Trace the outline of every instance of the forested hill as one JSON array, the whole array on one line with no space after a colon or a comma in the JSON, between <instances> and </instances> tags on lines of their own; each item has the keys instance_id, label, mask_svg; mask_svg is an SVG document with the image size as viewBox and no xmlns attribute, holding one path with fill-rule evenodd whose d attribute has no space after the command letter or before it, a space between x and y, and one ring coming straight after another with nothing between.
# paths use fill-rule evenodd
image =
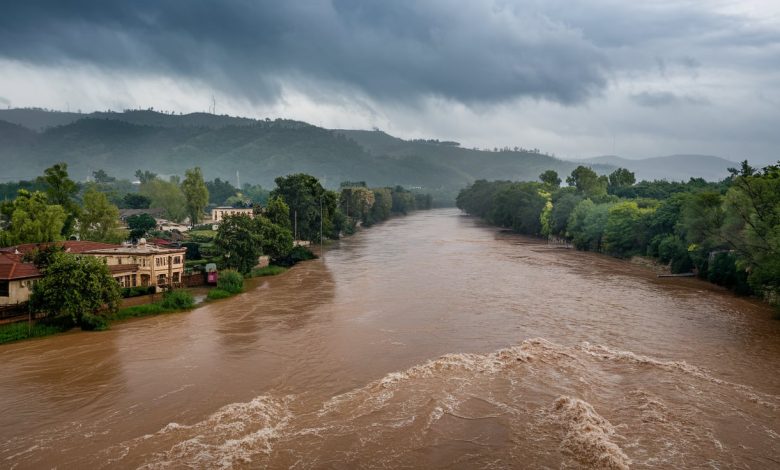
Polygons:
<instances>
[{"instance_id":1,"label":"forested hill","mask_svg":"<svg viewBox=\"0 0 780 470\"><path fill-rule=\"evenodd\" d=\"M375 185L393 185L414 186L451 192L452 197L461 188L477 179L504 179L535 180L543 170L554 169L566 175L576 167L575 163L563 161L533 151L483 151L460 148L452 143L405 141L378 131L333 131L292 120L257 120L207 114L176 115L147 111L93 113L89 115L31 110L0 110L0 117L15 121L0 123L0 160L4 166L3 181L33 178L55 162L66 161L74 178L84 179L97 169L103 169L115 177L131 178L137 169L149 170L163 175L182 174L185 168L200 166L208 178L219 177L233 181L238 170L242 181L272 186L274 177L303 171L321 178L326 185L333 187L346 180L370 182ZM382 146L372 142L385 139L393 145ZM611 166L597 166L597 170L610 171Z\"/></svg>"},{"instance_id":2,"label":"forested hill","mask_svg":"<svg viewBox=\"0 0 780 470\"><path fill-rule=\"evenodd\" d=\"M49 111L38 109L0 110L0 162L3 168L1 182L33 178L54 163L62 161L68 163L71 176L82 181L99 168L118 178L132 178L137 169L148 170L163 175L182 174L185 168L200 166L208 179L217 177L234 181L238 171L242 181L272 186L274 177L299 172L309 173L321 179L326 186L335 187L342 181L367 181L374 185L396 185L420 187L441 194L444 199L453 199L458 190L476 180L536 180L543 171L552 169L564 177L581 163L557 159L536 150L508 149L493 151L463 148L458 143L429 140L403 140L380 131L330 130L291 120L261 120L203 113L181 115L151 111L99 112L88 114ZM662 176L674 180L686 180L693 175L718 180L723 170L719 166L713 175L707 162L685 166L676 161L651 165L678 169ZM588 164L598 173L609 173L622 164L636 173L638 178L654 178L637 169L638 161L594 161Z\"/></svg>"}]
</instances>

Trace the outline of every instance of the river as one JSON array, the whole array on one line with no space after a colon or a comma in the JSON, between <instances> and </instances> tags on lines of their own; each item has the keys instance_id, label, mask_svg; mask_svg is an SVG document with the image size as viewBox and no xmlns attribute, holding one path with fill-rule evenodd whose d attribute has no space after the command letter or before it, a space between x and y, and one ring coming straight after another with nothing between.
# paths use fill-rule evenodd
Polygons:
<instances>
[{"instance_id":1,"label":"river","mask_svg":"<svg viewBox=\"0 0 780 470\"><path fill-rule=\"evenodd\" d=\"M252 280L245 293L188 312L129 321L98 333L74 332L0 347L0 468L353 468L357 467L476 468L780 468L780 324L767 306L694 279L658 279L651 270L601 255L558 248L489 227L454 210L432 210L396 218L338 242L321 259L300 264L281 276Z\"/></svg>"}]
</instances>

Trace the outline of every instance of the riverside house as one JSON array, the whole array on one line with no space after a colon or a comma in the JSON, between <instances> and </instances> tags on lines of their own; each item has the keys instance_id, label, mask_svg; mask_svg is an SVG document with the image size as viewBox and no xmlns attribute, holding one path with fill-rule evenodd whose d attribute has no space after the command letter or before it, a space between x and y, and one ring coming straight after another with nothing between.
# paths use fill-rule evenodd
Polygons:
<instances>
[{"instance_id":1,"label":"riverside house","mask_svg":"<svg viewBox=\"0 0 780 470\"><path fill-rule=\"evenodd\" d=\"M210 222L215 224L220 222L225 216L238 214L247 216L253 219L254 215L254 209L250 207L251 208L236 208L228 206L220 206L212 209L211 214L211 220Z\"/></svg>"},{"instance_id":2,"label":"riverside house","mask_svg":"<svg viewBox=\"0 0 780 470\"><path fill-rule=\"evenodd\" d=\"M146 243L142 238L138 245L118 245L87 241L71 241L57 242L68 253L104 258L112 276L121 287L152 286L157 288L178 287L182 281L186 249L162 247ZM43 276L32 263L24 261L24 255L48 244L26 244L0 249L0 307L11 307L28 302L34 283Z\"/></svg>"}]
</instances>

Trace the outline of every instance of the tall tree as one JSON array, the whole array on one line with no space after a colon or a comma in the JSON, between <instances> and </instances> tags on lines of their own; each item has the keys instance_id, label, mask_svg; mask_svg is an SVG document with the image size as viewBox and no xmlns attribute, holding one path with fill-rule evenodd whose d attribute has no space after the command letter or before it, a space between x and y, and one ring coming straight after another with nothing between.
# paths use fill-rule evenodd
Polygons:
<instances>
[{"instance_id":1,"label":"tall tree","mask_svg":"<svg viewBox=\"0 0 780 470\"><path fill-rule=\"evenodd\" d=\"M177 223L183 221L187 215L187 210L186 199L177 181L166 181L156 178L141 185L140 191L142 195L148 197L151 201L150 207L164 209L166 218Z\"/></svg>"},{"instance_id":2,"label":"tall tree","mask_svg":"<svg viewBox=\"0 0 780 470\"><path fill-rule=\"evenodd\" d=\"M561 180L557 172L553 170L547 170L539 175L539 179L547 186L552 189L555 189L559 187L561 183Z\"/></svg>"},{"instance_id":3,"label":"tall tree","mask_svg":"<svg viewBox=\"0 0 780 470\"><path fill-rule=\"evenodd\" d=\"M95 181L100 184L107 184L111 183L116 182L116 178L108 175L104 170L100 169L93 172L93 177Z\"/></svg>"},{"instance_id":4,"label":"tall tree","mask_svg":"<svg viewBox=\"0 0 780 470\"><path fill-rule=\"evenodd\" d=\"M124 197L122 202L123 208L134 209L148 209L152 203L150 198L140 194L131 193L127 193Z\"/></svg>"},{"instance_id":5,"label":"tall tree","mask_svg":"<svg viewBox=\"0 0 780 470\"><path fill-rule=\"evenodd\" d=\"M56 241L62 239L62 233L67 215L61 206L48 204L48 197L40 192L31 192L24 190L19 190L17 197L12 201L3 203L1 211L7 222L6 230L0 232L0 244L7 246L24 243L38 243Z\"/></svg>"},{"instance_id":6,"label":"tall tree","mask_svg":"<svg viewBox=\"0 0 780 470\"><path fill-rule=\"evenodd\" d=\"M109 202L106 195L93 189L89 189L84 195L83 206L79 220L79 235L82 240L87 240L104 242L109 243L118 243L125 239L126 232L120 229L119 214L118 208Z\"/></svg>"},{"instance_id":7,"label":"tall tree","mask_svg":"<svg viewBox=\"0 0 780 470\"><path fill-rule=\"evenodd\" d=\"M262 251L263 238L254 220L246 215L237 214L226 216L220 223L214 243L222 259L224 267L235 269L244 274L249 273L257 263Z\"/></svg>"},{"instance_id":8,"label":"tall tree","mask_svg":"<svg viewBox=\"0 0 780 470\"><path fill-rule=\"evenodd\" d=\"M278 187L271 192L271 197L281 196L289 207L290 211L291 226L295 227L297 219L298 238L315 242L320 242L320 231L322 227L323 234L335 237L333 220L338 204L338 198L336 194L324 189L315 177L305 174L296 174L274 179Z\"/></svg>"},{"instance_id":9,"label":"tall tree","mask_svg":"<svg viewBox=\"0 0 780 470\"><path fill-rule=\"evenodd\" d=\"M608 192L613 195L616 190L632 186L636 183L636 179L634 173L624 168L619 168L612 172L608 177Z\"/></svg>"},{"instance_id":10,"label":"tall tree","mask_svg":"<svg viewBox=\"0 0 780 470\"><path fill-rule=\"evenodd\" d=\"M30 300L30 309L35 312L44 312L48 316L70 321L83 329L103 329L108 326L106 316L116 311L121 297L118 283L111 276L107 266L100 258L89 256L77 256L62 252L51 255L49 264L43 271L44 277L34 285Z\"/></svg>"},{"instance_id":11,"label":"tall tree","mask_svg":"<svg viewBox=\"0 0 780 470\"><path fill-rule=\"evenodd\" d=\"M148 170L144 171L139 169L135 171L135 175L139 180L142 185L150 182L157 178L157 174Z\"/></svg>"},{"instance_id":12,"label":"tall tree","mask_svg":"<svg viewBox=\"0 0 780 470\"><path fill-rule=\"evenodd\" d=\"M156 220L150 215L146 213L133 215L127 218L126 222L130 231L130 237L133 241L143 237L156 226Z\"/></svg>"},{"instance_id":13,"label":"tall tree","mask_svg":"<svg viewBox=\"0 0 780 470\"><path fill-rule=\"evenodd\" d=\"M200 167L196 167L185 171L185 178L181 185L182 191L185 197L186 201L187 212L190 218L190 224L194 226L199 223L203 218L204 210L209 200L209 193L204 180Z\"/></svg>"},{"instance_id":14,"label":"tall tree","mask_svg":"<svg viewBox=\"0 0 780 470\"><path fill-rule=\"evenodd\" d=\"M209 202L212 204L221 205L225 204L228 198L236 195L237 189L232 184L225 180L221 180L220 178L217 178L212 181L205 182L209 195Z\"/></svg>"},{"instance_id":15,"label":"tall tree","mask_svg":"<svg viewBox=\"0 0 780 470\"><path fill-rule=\"evenodd\" d=\"M290 221L290 208L281 197L277 196L269 199L266 209L266 216L271 222L289 230L292 228Z\"/></svg>"},{"instance_id":16,"label":"tall tree","mask_svg":"<svg viewBox=\"0 0 780 470\"><path fill-rule=\"evenodd\" d=\"M62 227L62 235L66 238L70 236L73 232L75 222L79 215L79 207L75 199L79 189L78 185L72 180L69 177L66 163L58 163L44 170L44 175L38 178L39 182L44 185L46 194L50 204L60 205L66 213L67 217Z\"/></svg>"},{"instance_id":17,"label":"tall tree","mask_svg":"<svg viewBox=\"0 0 780 470\"><path fill-rule=\"evenodd\" d=\"M590 198L606 195L608 180L606 177L600 177L596 172L589 168L584 166L578 166L566 180L569 185L574 187L581 193Z\"/></svg>"}]
</instances>

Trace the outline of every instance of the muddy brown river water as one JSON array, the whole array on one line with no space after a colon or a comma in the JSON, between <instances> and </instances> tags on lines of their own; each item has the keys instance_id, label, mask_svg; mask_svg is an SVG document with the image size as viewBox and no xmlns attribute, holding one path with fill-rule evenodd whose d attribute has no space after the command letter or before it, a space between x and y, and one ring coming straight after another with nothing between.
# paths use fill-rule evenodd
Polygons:
<instances>
[{"instance_id":1,"label":"muddy brown river water","mask_svg":"<svg viewBox=\"0 0 780 470\"><path fill-rule=\"evenodd\" d=\"M608 257L547 246L542 242L498 231L454 210L433 210L395 219L337 243L321 260L304 263L279 277L255 280L244 294L187 312L126 322L102 333L73 333L0 347L0 468L376 468L780 468L780 324L767 306L692 279L658 279L651 270Z\"/></svg>"}]
</instances>

